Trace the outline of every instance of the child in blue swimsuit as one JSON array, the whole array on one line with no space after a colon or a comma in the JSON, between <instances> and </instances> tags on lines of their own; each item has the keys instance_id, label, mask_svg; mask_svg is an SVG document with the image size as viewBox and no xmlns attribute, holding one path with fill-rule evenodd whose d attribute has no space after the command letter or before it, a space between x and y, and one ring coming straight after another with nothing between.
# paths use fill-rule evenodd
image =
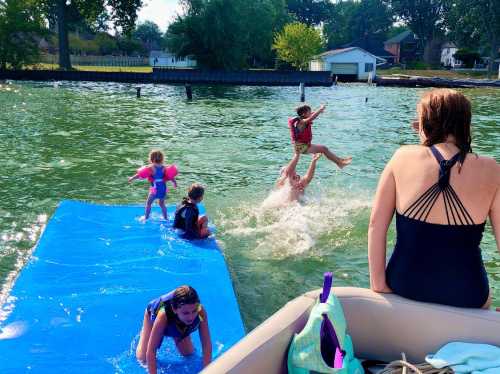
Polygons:
<instances>
[{"instance_id":1,"label":"child in blue swimsuit","mask_svg":"<svg viewBox=\"0 0 500 374\"><path fill-rule=\"evenodd\" d=\"M157 199L163 215L164 219L167 220L167 212L165 204L165 200L167 196L168 189L165 181L170 180L176 189L177 185L175 177L177 170L173 165L168 167L163 164L164 160L164 156L162 152L158 150L154 150L150 152L149 157L150 165L140 168L135 175L128 179L129 183L136 179L141 178L148 179L151 184L151 187L147 198L145 210L145 219L148 219L150 215L152 203Z\"/></svg>"},{"instance_id":2,"label":"child in blue swimsuit","mask_svg":"<svg viewBox=\"0 0 500 374\"><path fill-rule=\"evenodd\" d=\"M203 368L211 362L212 356L212 348L207 317L207 313L200 302L197 292L191 286L180 286L174 290L150 302L145 310L143 324L140 335L140 339L136 351L136 356L138 360L147 364L149 374L157 372L156 352L165 336L173 338L179 352L184 356L190 355L195 351L189 335L198 329L202 346L203 356Z\"/></svg>"}]
</instances>

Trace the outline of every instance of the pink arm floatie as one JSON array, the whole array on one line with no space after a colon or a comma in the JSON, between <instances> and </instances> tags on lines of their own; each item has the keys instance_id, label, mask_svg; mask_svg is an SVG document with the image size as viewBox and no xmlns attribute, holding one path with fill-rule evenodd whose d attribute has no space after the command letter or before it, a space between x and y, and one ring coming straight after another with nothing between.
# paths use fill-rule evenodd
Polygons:
<instances>
[{"instance_id":1,"label":"pink arm floatie","mask_svg":"<svg viewBox=\"0 0 500 374\"><path fill-rule=\"evenodd\" d=\"M172 180L177 176L178 172L177 166L173 164L165 168L164 177L165 181L168 180Z\"/></svg>"},{"instance_id":2,"label":"pink arm floatie","mask_svg":"<svg viewBox=\"0 0 500 374\"><path fill-rule=\"evenodd\" d=\"M145 166L138 169L137 172L138 177L142 179L147 179L151 177L151 169L149 166Z\"/></svg>"}]
</instances>

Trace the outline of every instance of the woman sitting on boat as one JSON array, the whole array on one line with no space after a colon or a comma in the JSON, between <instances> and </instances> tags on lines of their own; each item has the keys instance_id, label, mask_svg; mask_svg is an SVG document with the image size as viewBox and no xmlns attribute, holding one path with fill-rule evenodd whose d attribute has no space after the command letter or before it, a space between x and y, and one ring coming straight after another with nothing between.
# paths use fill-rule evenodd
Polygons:
<instances>
[{"instance_id":1,"label":"woman sitting on boat","mask_svg":"<svg viewBox=\"0 0 500 374\"><path fill-rule=\"evenodd\" d=\"M413 124L421 139L421 145L404 146L397 150L381 175L371 214L368 238L368 249L371 287L376 292L392 292L413 300L470 308L488 308L491 303L489 284L479 247L486 221L489 215L500 253L500 167L494 159L473 154L471 146L471 104L463 94L449 89L437 89L424 94L417 107L418 119ZM386 243L387 231L394 214L396 215L396 244L386 269Z\"/></svg>"}]
</instances>

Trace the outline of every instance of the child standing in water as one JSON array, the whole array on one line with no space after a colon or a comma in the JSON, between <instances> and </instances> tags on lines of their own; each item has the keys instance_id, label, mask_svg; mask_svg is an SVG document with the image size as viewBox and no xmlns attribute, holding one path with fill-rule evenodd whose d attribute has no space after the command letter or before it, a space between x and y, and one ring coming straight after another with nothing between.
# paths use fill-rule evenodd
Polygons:
<instances>
[{"instance_id":1,"label":"child standing in water","mask_svg":"<svg viewBox=\"0 0 500 374\"><path fill-rule=\"evenodd\" d=\"M151 184L145 207L145 219L148 219L150 215L152 203L157 199L163 215L164 219L168 219L165 201L168 191L166 183L167 180L171 181L176 189L177 185L175 177L177 174L177 169L174 165L166 166L163 164L164 160L164 154L158 150L152 150L149 155L149 160L151 164L143 167L138 170L136 174L128 179L129 183L136 179L148 179Z\"/></svg>"},{"instance_id":2,"label":"child standing in water","mask_svg":"<svg viewBox=\"0 0 500 374\"><path fill-rule=\"evenodd\" d=\"M302 105L296 109L297 117L288 120L288 124L290 129L291 139L296 153L303 154L323 154L330 160L336 164L341 169L351 163L353 157L343 158L338 157L325 146L320 144L312 144L312 128L313 122L325 109L325 105L321 105L319 109L313 112L312 111L310 106L306 105Z\"/></svg>"},{"instance_id":3,"label":"child standing in water","mask_svg":"<svg viewBox=\"0 0 500 374\"><path fill-rule=\"evenodd\" d=\"M177 207L173 227L179 229L183 230L182 236L187 239L199 239L208 237L210 233L208 229L208 218L205 216L199 216L199 211L197 205L203 200L204 194L204 187L195 183L188 189L188 196L183 199L181 204Z\"/></svg>"},{"instance_id":4,"label":"child standing in water","mask_svg":"<svg viewBox=\"0 0 500 374\"><path fill-rule=\"evenodd\" d=\"M156 354L165 336L173 338L179 353L185 356L193 354L194 349L190 334L198 329L203 353L203 367L207 366L212 360L212 346L208 324L207 313L201 304L197 292L191 287L186 285L178 287L174 290L151 301L148 305L144 313L143 325L141 330L139 342L136 351L136 356L139 361L147 364L149 374L157 374L157 361Z\"/></svg>"}]
</instances>

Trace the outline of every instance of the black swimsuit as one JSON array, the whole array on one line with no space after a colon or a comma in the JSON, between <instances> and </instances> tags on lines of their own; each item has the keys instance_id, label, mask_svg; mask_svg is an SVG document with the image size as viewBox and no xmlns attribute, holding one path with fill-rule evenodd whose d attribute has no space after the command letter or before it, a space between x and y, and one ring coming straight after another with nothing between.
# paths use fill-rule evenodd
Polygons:
<instances>
[{"instance_id":1,"label":"black swimsuit","mask_svg":"<svg viewBox=\"0 0 500 374\"><path fill-rule=\"evenodd\" d=\"M449 160L445 160L435 147L430 148L440 165L439 180L401 214L396 211L396 226L397 238L395 247L386 270L387 285L397 294L413 300L470 308L481 308L487 301L489 294L489 285L479 246L486 223L475 224L449 182L451 169L459 159L459 153ZM435 203L441 194L443 197L448 225L427 223L427 218Z\"/></svg>"}]
</instances>

